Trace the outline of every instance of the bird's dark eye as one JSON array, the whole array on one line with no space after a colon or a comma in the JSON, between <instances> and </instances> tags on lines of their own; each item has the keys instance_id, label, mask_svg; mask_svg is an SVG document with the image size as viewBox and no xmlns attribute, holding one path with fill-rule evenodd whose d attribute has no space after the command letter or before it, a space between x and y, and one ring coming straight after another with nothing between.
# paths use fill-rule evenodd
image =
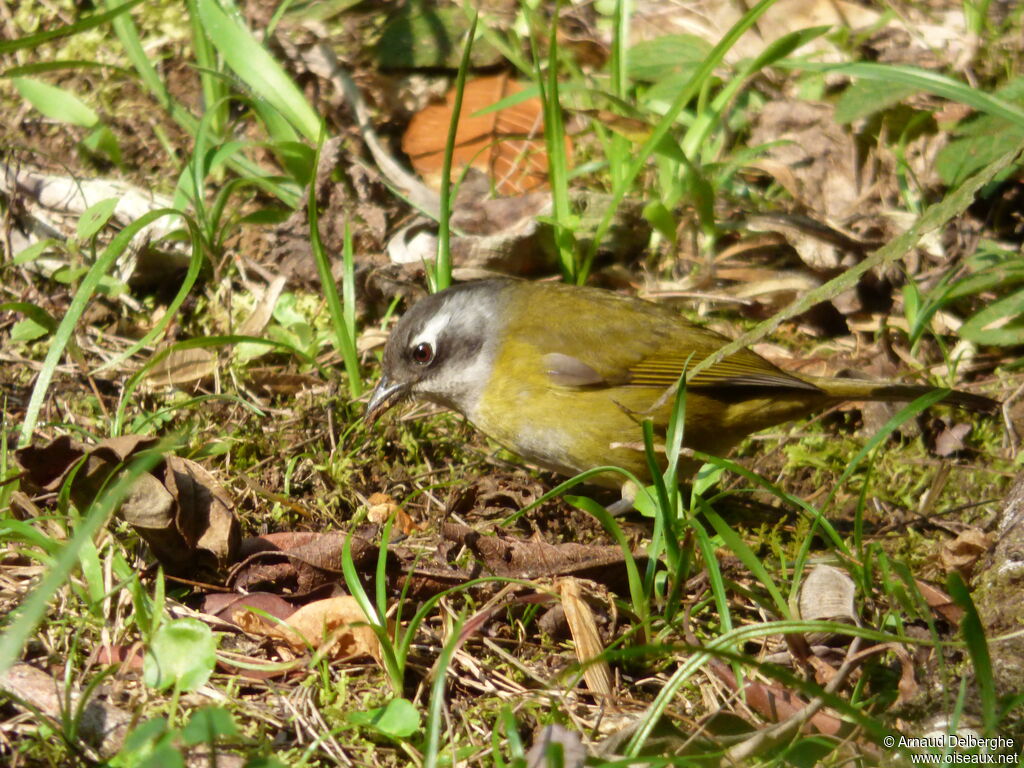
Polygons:
<instances>
[{"instance_id":1,"label":"bird's dark eye","mask_svg":"<svg viewBox=\"0 0 1024 768\"><path fill-rule=\"evenodd\" d=\"M426 342L421 342L412 349L411 355L414 362L419 365L428 365L434 358L434 351L431 345Z\"/></svg>"}]
</instances>

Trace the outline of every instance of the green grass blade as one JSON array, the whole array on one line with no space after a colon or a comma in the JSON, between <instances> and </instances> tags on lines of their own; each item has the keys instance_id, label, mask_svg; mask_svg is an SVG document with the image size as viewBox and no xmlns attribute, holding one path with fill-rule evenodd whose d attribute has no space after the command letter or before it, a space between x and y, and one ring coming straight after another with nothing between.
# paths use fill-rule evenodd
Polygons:
<instances>
[{"instance_id":1,"label":"green grass blade","mask_svg":"<svg viewBox=\"0 0 1024 768\"><path fill-rule=\"evenodd\" d=\"M645 143L637 151L622 181L614 187L607 209L594 234L593 241L588 249L582 269L588 273L598 248L609 230L616 211L634 180L646 164L647 160L665 138L681 111L703 88L726 54L736 43L777 0L760 0L758 4L741 17L718 43L691 78L653 130Z\"/></svg>"},{"instance_id":2,"label":"green grass blade","mask_svg":"<svg viewBox=\"0 0 1024 768\"><path fill-rule=\"evenodd\" d=\"M432 270L428 265L427 272L428 281L431 292L438 292L450 286L452 281L452 268L450 248L450 221L452 201L451 175L455 143L461 114L466 78L470 65L470 58L480 13L474 12L466 37L455 84L455 95L444 152L441 174L439 228L436 260Z\"/></svg>"},{"instance_id":3,"label":"green grass blade","mask_svg":"<svg viewBox=\"0 0 1024 768\"><path fill-rule=\"evenodd\" d=\"M764 587L775 604L775 608L781 618L785 619L790 617L789 605L765 567L762 561L716 511L709 506L702 498L698 497L698 502L704 515L714 528L716 532L722 539L724 544L732 551Z\"/></svg>"},{"instance_id":4,"label":"green grass blade","mask_svg":"<svg viewBox=\"0 0 1024 768\"><path fill-rule=\"evenodd\" d=\"M427 741L423 756L423 768L437 768L441 761L441 727L444 720L445 698L447 675L455 652L461 641L461 629L466 617L460 613L451 628L448 642L444 646L433 668L434 678L431 685L426 728L426 737Z\"/></svg>"},{"instance_id":5,"label":"green grass blade","mask_svg":"<svg viewBox=\"0 0 1024 768\"><path fill-rule=\"evenodd\" d=\"M302 93L279 64L248 29L226 13L212 0L196 0L198 12L206 35L227 64L252 91L280 111L308 141L317 142L320 132L321 120L306 100Z\"/></svg>"},{"instance_id":6,"label":"green grass blade","mask_svg":"<svg viewBox=\"0 0 1024 768\"><path fill-rule=\"evenodd\" d=\"M199 128L199 120L187 109L172 98L141 42L138 31L130 15L122 12L134 4L130 3L114 7L112 0L107 0L107 6L117 11L112 17L112 27L124 47L126 55L142 81L145 88L183 129L191 136L195 136ZM231 158L230 167L241 175L263 179L268 191L290 207L298 207L302 196L285 185L275 183L268 173L254 162L240 156Z\"/></svg>"},{"instance_id":7,"label":"green grass blade","mask_svg":"<svg viewBox=\"0 0 1024 768\"><path fill-rule=\"evenodd\" d=\"M772 42L737 74L730 78L708 107L700 111L696 119L687 131L682 143L683 156L695 163L700 148L707 140L712 130L721 122L724 111L751 77L766 67L776 63L796 50L824 34L830 27L821 26L794 32Z\"/></svg>"},{"instance_id":8,"label":"green grass blade","mask_svg":"<svg viewBox=\"0 0 1024 768\"><path fill-rule=\"evenodd\" d=\"M25 414L19 439L19 448L29 444L45 398L56 369L83 313L101 281L113 267L117 259L128 246L133 237L147 225L163 216L177 212L161 209L146 214L130 224L117 234L84 276L60 324L50 341L50 345L33 388Z\"/></svg>"},{"instance_id":9,"label":"green grass blade","mask_svg":"<svg viewBox=\"0 0 1024 768\"><path fill-rule=\"evenodd\" d=\"M552 202L552 219L555 244L563 277L567 281L582 284L586 279L586 273L578 269L568 186L568 159L566 155L565 132L559 93L558 66L558 2L552 15L549 35L546 80L540 69L540 58L536 62L537 69L536 76L543 108L545 145L548 158L548 173Z\"/></svg>"},{"instance_id":10,"label":"green grass blade","mask_svg":"<svg viewBox=\"0 0 1024 768\"><path fill-rule=\"evenodd\" d=\"M857 469L862 461L904 423L933 405L941 401L949 393L949 389L937 389L921 396L905 406L888 420L861 448L859 452L848 462L843 472L834 485L826 501L822 506L828 507L835 495L842 486Z\"/></svg>"},{"instance_id":11,"label":"green grass blade","mask_svg":"<svg viewBox=\"0 0 1024 768\"><path fill-rule=\"evenodd\" d=\"M609 64L611 95L616 102L626 102L630 101L628 72L629 48L629 36L631 9L631 0L616 0L613 18L613 33ZM613 186L625 181L628 168L628 163L632 150L632 144L629 139L613 130L610 134L610 143L608 150L609 169Z\"/></svg>"},{"instance_id":12,"label":"green grass blade","mask_svg":"<svg viewBox=\"0 0 1024 768\"><path fill-rule=\"evenodd\" d=\"M714 543L705 528L694 518L688 522L694 532L697 543L705 564L708 579L709 587L718 610L721 634L725 634L734 630L725 582L718 562L716 550Z\"/></svg>"},{"instance_id":13,"label":"green grass blade","mask_svg":"<svg viewBox=\"0 0 1024 768\"><path fill-rule=\"evenodd\" d=\"M196 62L206 110L203 116L203 122L208 126L211 133L218 138L222 137L228 120L230 106L227 99L229 90L224 79L219 77L217 56L209 37L205 33L196 0L186 0L191 30L191 42Z\"/></svg>"},{"instance_id":14,"label":"green grass blade","mask_svg":"<svg viewBox=\"0 0 1024 768\"><path fill-rule=\"evenodd\" d=\"M354 300L348 308L339 294L330 263L319 234L318 215L316 197L316 184L312 182L309 186L307 208L310 231L310 242L337 343L338 350L342 357L347 375L350 396L355 399L362 395L364 387L359 365L359 357L355 342L354 323ZM343 278L344 291L354 297L354 266L350 253L347 257L343 254L347 274ZM314 166L318 165L323 136L318 144ZM346 240L351 240L346 222ZM345 250L352 250L350 242Z\"/></svg>"},{"instance_id":15,"label":"green grass blade","mask_svg":"<svg viewBox=\"0 0 1024 768\"><path fill-rule=\"evenodd\" d=\"M193 221L178 211L166 209L163 214L182 216L188 228L191 241L191 255L187 271L177 292L156 324L142 338L130 345L127 349L91 371L91 375L114 368L122 362L153 343L178 316L177 312L188 296L200 274L202 267L205 262L198 231Z\"/></svg>"},{"instance_id":16,"label":"green grass blade","mask_svg":"<svg viewBox=\"0 0 1024 768\"><path fill-rule=\"evenodd\" d=\"M50 41L72 36L105 24L115 19L143 1L141 0L128 0L129 1L116 6L111 3L107 3L109 10L104 12L91 15L72 24L36 33L12 40L0 41L0 56L22 49L35 49Z\"/></svg>"},{"instance_id":17,"label":"green grass blade","mask_svg":"<svg viewBox=\"0 0 1024 768\"><path fill-rule=\"evenodd\" d=\"M374 631L379 641L383 664L396 697L402 695L404 671L397 654L395 645L388 634L384 615L378 613L363 586L355 566L351 551L351 533L345 537L341 559L342 571L346 586L350 594L356 601L366 617L369 625Z\"/></svg>"},{"instance_id":18,"label":"green grass blade","mask_svg":"<svg viewBox=\"0 0 1024 768\"><path fill-rule=\"evenodd\" d=\"M991 659L983 626L970 592L960 575L954 571L948 576L946 587L951 596L964 612L960 627L971 659L981 704L984 735L989 736L995 735L995 730L998 723L998 710L995 684Z\"/></svg>"},{"instance_id":19,"label":"green grass blade","mask_svg":"<svg viewBox=\"0 0 1024 768\"><path fill-rule=\"evenodd\" d=\"M144 48L131 15L126 13L118 13L112 17L112 27L124 47L129 60L142 80L145 87L157 100L162 107L170 111L175 120L182 124L190 134L194 132L198 122L194 116L173 100ZM107 0L106 7L114 9L113 0ZM116 8L124 9L124 5Z\"/></svg>"},{"instance_id":20,"label":"green grass blade","mask_svg":"<svg viewBox=\"0 0 1024 768\"><path fill-rule=\"evenodd\" d=\"M631 603L641 625L646 627L649 619L650 613L649 601L628 541L618 524L605 508L592 499L581 497L567 496L566 501L596 518L614 539L622 551L626 570Z\"/></svg>"},{"instance_id":21,"label":"green grass blade","mask_svg":"<svg viewBox=\"0 0 1024 768\"><path fill-rule=\"evenodd\" d=\"M788 61L790 62L777 62L776 67L826 73L837 73L851 77L909 86L971 107L981 112L1005 119L1024 128L1024 109L1001 98L939 73L905 65L883 64L871 62L857 62L841 64L830 64Z\"/></svg>"},{"instance_id":22,"label":"green grass blade","mask_svg":"<svg viewBox=\"0 0 1024 768\"><path fill-rule=\"evenodd\" d=\"M35 79L23 77L16 77L11 80L20 95L45 116L58 121L81 127L89 128L99 123L99 115L72 93L64 89Z\"/></svg>"}]
</instances>

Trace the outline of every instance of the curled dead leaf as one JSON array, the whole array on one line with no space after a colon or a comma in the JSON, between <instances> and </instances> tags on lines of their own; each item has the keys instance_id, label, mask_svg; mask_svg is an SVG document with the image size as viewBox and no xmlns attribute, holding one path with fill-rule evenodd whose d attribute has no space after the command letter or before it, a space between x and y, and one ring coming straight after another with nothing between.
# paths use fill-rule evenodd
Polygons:
<instances>
[{"instance_id":1,"label":"curled dead leaf","mask_svg":"<svg viewBox=\"0 0 1024 768\"><path fill-rule=\"evenodd\" d=\"M975 566L981 558L993 546L993 538L975 527L963 531L953 540L944 542L940 550L939 557L941 565L947 573L957 571L967 580L970 576Z\"/></svg>"},{"instance_id":2,"label":"curled dead leaf","mask_svg":"<svg viewBox=\"0 0 1024 768\"><path fill-rule=\"evenodd\" d=\"M411 534L420 529L403 507L396 503L393 498L386 494L378 492L371 495L367 501L368 512L367 517L369 522L379 525L384 525L389 518L393 517L398 530L407 535Z\"/></svg>"},{"instance_id":3,"label":"curled dead leaf","mask_svg":"<svg viewBox=\"0 0 1024 768\"><path fill-rule=\"evenodd\" d=\"M855 602L856 585L846 572L832 566L818 564L805 579L800 592L799 605L801 618L808 620L830 620L853 624L858 624Z\"/></svg>"},{"instance_id":4,"label":"curled dead leaf","mask_svg":"<svg viewBox=\"0 0 1024 768\"><path fill-rule=\"evenodd\" d=\"M195 575L221 569L234 559L240 543L240 531L230 497L209 473L193 461L167 454L150 472L137 478L118 508L118 513L150 547L154 555L170 573ZM158 440L136 436L126 436L104 440L91 447L64 435L41 448L29 447L17 452L16 457L27 473L29 485L41 490L54 491L62 487L77 466L71 484L71 498L79 509L85 510L138 453L153 447Z\"/></svg>"},{"instance_id":5,"label":"curled dead leaf","mask_svg":"<svg viewBox=\"0 0 1024 768\"><path fill-rule=\"evenodd\" d=\"M971 425L965 422L958 422L951 424L942 421L942 428L934 438L934 451L937 456L946 458L962 451L966 448L965 439L972 429Z\"/></svg>"}]
</instances>

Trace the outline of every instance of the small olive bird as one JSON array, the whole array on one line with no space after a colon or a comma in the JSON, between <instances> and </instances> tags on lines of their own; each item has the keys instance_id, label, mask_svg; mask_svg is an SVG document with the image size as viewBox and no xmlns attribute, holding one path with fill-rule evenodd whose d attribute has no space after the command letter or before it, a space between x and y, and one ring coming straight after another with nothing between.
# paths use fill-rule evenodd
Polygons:
<instances>
[{"instance_id":1,"label":"small olive bird","mask_svg":"<svg viewBox=\"0 0 1024 768\"><path fill-rule=\"evenodd\" d=\"M594 288L506 279L489 279L461 284L425 298L404 315L391 334L384 353L382 377L367 406L366 417L370 422L407 396L423 398L461 412L479 430L530 461L567 476L604 465L623 467L645 482L651 477L643 448L642 421L651 418L656 435L664 436L673 406L671 394L682 373L727 344L728 338L690 323L668 307ZM720 457L751 433L851 400L908 401L932 391L933 387L843 378L800 376L783 371L750 350L742 350L687 379L684 446ZM992 411L998 404L987 397L952 390L944 401L971 409ZM594 478L598 484L619 488L621 477L609 474ZM698 465L691 461L680 472L693 472Z\"/></svg>"}]
</instances>

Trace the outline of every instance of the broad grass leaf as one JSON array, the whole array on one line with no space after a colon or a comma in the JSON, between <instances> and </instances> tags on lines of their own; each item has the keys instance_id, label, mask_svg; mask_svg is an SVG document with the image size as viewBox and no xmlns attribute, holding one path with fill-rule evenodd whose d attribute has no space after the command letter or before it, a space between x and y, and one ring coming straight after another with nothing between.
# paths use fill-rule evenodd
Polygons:
<instances>
[{"instance_id":1,"label":"broad grass leaf","mask_svg":"<svg viewBox=\"0 0 1024 768\"><path fill-rule=\"evenodd\" d=\"M253 92L283 114L304 137L313 142L317 141L320 130L320 120L299 89L288 76L280 65L260 43L249 30L228 15L212 0L198 0L197 7L205 32L229 66Z\"/></svg>"},{"instance_id":2,"label":"broad grass leaf","mask_svg":"<svg viewBox=\"0 0 1024 768\"><path fill-rule=\"evenodd\" d=\"M902 101L919 90L911 86L894 84L883 81L857 80L847 87L837 101L834 116L837 123L848 124L858 119L872 115Z\"/></svg>"},{"instance_id":3,"label":"broad grass leaf","mask_svg":"<svg viewBox=\"0 0 1024 768\"><path fill-rule=\"evenodd\" d=\"M225 709L218 707L205 707L195 711L182 730L182 739L185 744L193 745L202 744L212 744L218 738L238 735L239 731L230 713Z\"/></svg>"},{"instance_id":4,"label":"broad grass leaf","mask_svg":"<svg viewBox=\"0 0 1024 768\"><path fill-rule=\"evenodd\" d=\"M935 169L944 183L952 187L957 186L974 173L992 163L1002 155L1019 144L1024 137L1024 128L1000 117L988 115L981 115L972 121L961 137L950 142L936 156ZM999 178L1005 178L1020 169L1010 167Z\"/></svg>"},{"instance_id":5,"label":"broad grass leaf","mask_svg":"<svg viewBox=\"0 0 1024 768\"><path fill-rule=\"evenodd\" d=\"M637 43L629 49L627 71L629 79L650 82L657 82L670 76L683 74L688 78L710 53L712 46L704 40L696 36L688 34L663 35L651 40Z\"/></svg>"},{"instance_id":6,"label":"broad grass leaf","mask_svg":"<svg viewBox=\"0 0 1024 768\"><path fill-rule=\"evenodd\" d=\"M61 88L30 78L18 77L11 80L20 94L45 116L61 122L87 128L95 126L99 121L99 115L73 94Z\"/></svg>"},{"instance_id":7,"label":"broad grass leaf","mask_svg":"<svg viewBox=\"0 0 1024 768\"><path fill-rule=\"evenodd\" d=\"M967 320L958 332L962 338L982 344L1001 346L1024 344L1024 289L992 303Z\"/></svg>"},{"instance_id":8,"label":"broad grass leaf","mask_svg":"<svg viewBox=\"0 0 1024 768\"><path fill-rule=\"evenodd\" d=\"M81 240L87 240L97 233L107 223L114 212L119 202L119 198L107 198L92 205L83 212L78 221L76 231L77 237Z\"/></svg>"},{"instance_id":9,"label":"broad grass leaf","mask_svg":"<svg viewBox=\"0 0 1024 768\"><path fill-rule=\"evenodd\" d=\"M458 7L435 7L438 3L403 3L389 15L376 48L376 61L382 69L414 70L428 68L442 68L455 69L459 67L463 43L471 23L465 10ZM475 40L470 56L473 67L493 66L501 61L502 57L496 47L484 39Z\"/></svg>"}]
</instances>

